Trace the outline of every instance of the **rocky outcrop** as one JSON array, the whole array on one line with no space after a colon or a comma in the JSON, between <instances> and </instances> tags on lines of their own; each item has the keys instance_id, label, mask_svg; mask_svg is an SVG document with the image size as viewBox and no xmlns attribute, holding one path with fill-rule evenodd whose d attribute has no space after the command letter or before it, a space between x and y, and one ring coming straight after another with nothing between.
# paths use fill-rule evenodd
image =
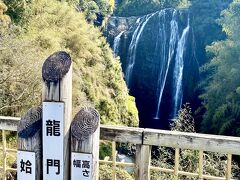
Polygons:
<instances>
[{"instance_id":1,"label":"rocky outcrop","mask_svg":"<svg viewBox=\"0 0 240 180\"><path fill-rule=\"evenodd\" d=\"M107 25L104 32L104 33L111 45L113 46L113 43L114 39L120 32L125 31L129 31L134 25L135 24L138 17L119 17L113 16L108 19L108 21Z\"/></svg>"},{"instance_id":2,"label":"rocky outcrop","mask_svg":"<svg viewBox=\"0 0 240 180\"><path fill-rule=\"evenodd\" d=\"M167 129L170 121L174 118L182 103L187 102L191 102L195 96L194 92L198 79L198 64L195 55L195 49L194 34L191 25L191 20L187 9L178 10L172 9L165 9L160 11L140 17L131 17L127 18L119 17L111 17L108 24L105 32L106 36L112 47L118 51L114 52L120 57L123 71L125 75L125 79L131 94L136 97L136 101L139 112L140 122L140 127L146 127Z\"/></svg>"}]
</instances>

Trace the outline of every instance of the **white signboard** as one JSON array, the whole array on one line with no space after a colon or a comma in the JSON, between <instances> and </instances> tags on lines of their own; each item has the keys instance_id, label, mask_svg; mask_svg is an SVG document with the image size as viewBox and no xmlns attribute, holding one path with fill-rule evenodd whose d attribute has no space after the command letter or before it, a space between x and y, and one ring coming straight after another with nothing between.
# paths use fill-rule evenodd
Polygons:
<instances>
[{"instance_id":1,"label":"white signboard","mask_svg":"<svg viewBox=\"0 0 240 180\"><path fill-rule=\"evenodd\" d=\"M92 154L78 153L72 153L71 158L71 180L92 180Z\"/></svg>"},{"instance_id":2,"label":"white signboard","mask_svg":"<svg viewBox=\"0 0 240 180\"><path fill-rule=\"evenodd\" d=\"M63 171L64 167L63 166L64 162L63 157L63 151L64 137L63 132L64 134L64 103L54 102L43 102L43 180L63 180Z\"/></svg>"},{"instance_id":3,"label":"white signboard","mask_svg":"<svg viewBox=\"0 0 240 180\"><path fill-rule=\"evenodd\" d=\"M34 152L18 151L17 156L17 174L18 180L34 180L36 176L35 171L36 167L35 165L36 163L35 154Z\"/></svg>"}]
</instances>

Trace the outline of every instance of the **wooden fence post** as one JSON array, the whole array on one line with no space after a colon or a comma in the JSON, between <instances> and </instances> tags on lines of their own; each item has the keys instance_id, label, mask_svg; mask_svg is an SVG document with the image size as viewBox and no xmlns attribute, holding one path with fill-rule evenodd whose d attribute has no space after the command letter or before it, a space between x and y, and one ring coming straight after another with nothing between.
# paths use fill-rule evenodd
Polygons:
<instances>
[{"instance_id":1,"label":"wooden fence post","mask_svg":"<svg viewBox=\"0 0 240 180\"><path fill-rule=\"evenodd\" d=\"M54 179L63 180L70 180L70 170L69 166L70 160L70 143L69 134L70 126L72 118L71 116L72 110L72 63L71 58L69 54L63 51L60 51L53 54L47 58L43 65L42 71L42 75L44 83L43 94L43 156L43 179L46 180L50 179L53 180L53 176L57 178ZM55 149L57 153L61 154L61 160L52 158L50 160L49 156L56 155L50 151L51 149ZM54 113L55 109L51 110L52 106L60 109ZM60 136L60 140L51 140L51 138L58 138ZM54 145L58 143L60 145L57 147ZM55 119L54 115L59 119ZM56 131L58 132L51 132ZM59 171L62 170L63 172Z\"/></svg>"},{"instance_id":2,"label":"wooden fence post","mask_svg":"<svg viewBox=\"0 0 240 180\"><path fill-rule=\"evenodd\" d=\"M17 166L18 180L31 180L29 179L36 180L41 180L42 178L42 123L42 108L40 107L35 107L37 108L32 108L23 116L22 117L19 123L17 128L18 138L17 137L18 143L18 155Z\"/></svg>"},{"instance_id":3,"label":"wooden fence post","mask_svg":"<svg viewBox=\"0 0 240 180\"><path fill-rule=\"evenodd\" d=\"M151 149L149 145L147 145L137 144L136 149L136 166L137 166L135 174L136 179L141 180L150 180L150 168L149 168L151 160Z\"/></svg>"},{"instance_id":4,"label":"wooden fence post","mask_svg":"<svg viewBox=\"0 0 240 180\"><path fill-rule=\"evenodd\" d=\"M99 156L99 146L100 130L100 126L99 113L95 109L91 108L83 108L75 116L71 126L71 150L72 154L71 161L71 174L72 180L79 180L77 179L85 180L83 179L98 180L98 170L99 166L98 162Z\"/></svg>"}]
</instances>

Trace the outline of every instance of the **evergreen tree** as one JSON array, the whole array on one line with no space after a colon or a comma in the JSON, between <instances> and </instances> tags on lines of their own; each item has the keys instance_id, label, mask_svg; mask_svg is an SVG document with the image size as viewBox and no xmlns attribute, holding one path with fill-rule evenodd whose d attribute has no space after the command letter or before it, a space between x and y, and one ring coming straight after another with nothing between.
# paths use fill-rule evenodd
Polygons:
<instances>
[{"instance_id":1,"label":"evergreen tree","mask_svg":"<svg viewBox=\"0 0 240 180\"><path fill-rule=\"evenodd\" d=\"M240 0L235 0L229 7L229 8L223 11L221 19L219 21L223 28L223 30L227 35L227 39L223 41L219 41L208 47L207 49L210 54L212 54L213 58L211 62L202 67L202 70L208 75L203 84L205 92L202 95L203 103L206 110L205 114L202 128L205 132L218 134L233 135L240 136L240 67L240 34L239 30L240 26Z\"/></svg>"},{"instance_id":2,"label":"evergreen tree","mask_svg":"<svg viewBox=\"0 0 240 180\"><path fill-rule=\"evenodd\" d=\"M101 21L108 15L112 13L115 3L115 1L113 0L80 0L79 2L80 12L81 10L84 14L88 22L92 23L98 21L99 17L101 20Z\"/></svg>"},{"instance_id":3,"label":"evergreen tree","mask_svg":"<svg viewBox=\"0 0 240 180\"><path fill-rule=\"evenodd\" d=\"M159 10L163 8L175 7L181 2L186 0L122 0L118 7L115 11L114 13L118 16L139 16L148 14Z\"/></svg>"},{"instance_id":4,"label":"evergreen tree","mask_svg":"<svg viewBox=\"0 0 240 180\"><path fill-rule=\"evenodd\" d=\"M199 62L201 65L209 61L211 59L206 55L206 51L205 49L207 45L209 45L215 41L222 40L226 38L226 36L221 27L220 24L217 23L217 19L220 18L221 11L227 8L228 6L232 1L233 0L191 0L191 5L190 10L192 17L193 21L192 22L192 26L194 29L195 36L197 43L196 42L197 48L196 46L197 51L196 51Z\"/></svg>"}]
</instances>

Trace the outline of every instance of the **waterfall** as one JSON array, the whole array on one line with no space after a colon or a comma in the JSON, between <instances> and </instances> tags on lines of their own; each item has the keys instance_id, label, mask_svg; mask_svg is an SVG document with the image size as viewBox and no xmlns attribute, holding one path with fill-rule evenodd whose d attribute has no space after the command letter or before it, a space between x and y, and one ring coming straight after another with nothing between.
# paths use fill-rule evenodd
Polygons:
<instances>
[{"instance_id":1,"label":"waterfall","mask_svg":"<svg viewBox=\"0 0 240 180\"><path fill-rule=\"evenodd\" d=\"M168 74L171 62L174 61L173 82L173 110L171 116L172 119L176 116L177 112L181 106L183 93L182 88L183 65L184 63L183 58L186 41L189 30L189 18L187 27L183 30L182 34L179 34L179 27L177 19L178 11L174 9L171 9L171 20L170 22L166 20L166 11L170 12L169 9L165 9L158 12L147 15L137 19L137 26L132 36L131 42L129 46L128 51L127 67L125 73L125 79L128 86L130 88L133 69L135 64L138 43L141 37L143 31L148 22L153 16L158 15L158 24L155 26L159 28L156 40L155 53L158 53L160 57L159 59L160 65L158 74L157 87L156 93L157 101L156 113L154 119L160 119L160 113L162 98L165 87ZM122 32L114 39L114 52L117 51L117 47L119 43L119 40L123 32ZM170 24L170 33L166 27ZM168 38L168 34L171 36Z\"/></svg>"},{"instance_id":2,"label":"waterfall","mask_svg":"<svg viewBox=\"0 0 240 180\"><path fill-rule=\"evenodd\" d=\"M177 111L181 108L183 95L182 82L183 77L184 59L184 54L186 47L186 42L190 27L189 24L189 17L188 19L188 24L186 28L184 29L181 37L178 43L177 52L175 62L174 71L173 82L174 86L173 84L174 107L172 117L175 118L177 114Z\"/></svg>"},{"instance_id":3,"label":"waterfall","mask_svg":"<svg viewBox=\"0 0 240 180\"><path fill-rule=\"evenodd\" d=\"M124 21L122 17L117 21L114 17L109 25L109 29L116 27L117 34L114 38L113 48L115 56L120 55L126 83L130 91L130 94L136 98L136 103L139 109L140 125L142 127L150 127L167 129L169 126L169 121L175 118L183 102L183 96L185 101L190 101L188 93L194 94L194 88L191 83L197 82L198 73L197 70L194 53L194 37L191 30L190 23L190 15L188 9L178 9L168 8L140 17L128 17ZM185 78L185 74L191 74L194 79ZM123 27L124 27L124 32L117 31ZM124 49L122 45L123 41L124 39ZM123 40L123 32L125 36ZM183 92L185 88L187 91Z\"/></svg>"},{"instance_id":4,"label":"waterfall","mask_svg":"<svg viewBox=\"0 0 240 180\"><path fill-rule=\"evenodd\" d=\"M136 54L137 50L137 46L141 35L144 29L144 28L148 22L150 18L156 14L157 13L153 13L137 19L136 23L138 23L137 27L134 32L132 38L128 51L128 64L125 73L125 79L128 86L129 87L130 87L131 79L133 68L135 64Z\"/></svg>"},{"instance_id":5,"label":"waterfall","mask_svg":"<svg viewBox=\"0 0 240 180\"><path fill-rule=\"evenodd\" d=\"M160 117L160 106L162 98L162 96L166 81L169 69L170 63L172 60L174 55L175 49L176 44L178 40L178 24L176 20L177 11L175 10L174 9L172 19L170 23L170 28L171 30L169 44L168 54L167 58L165 55L166 43L166 30L164 24L162 25L163 27L162 29L161 27L159 33L163 33L164 34L163 39L163 43L162 41L163 46L162 46L164 50L161 51L161 55L162 54L160 62L164 62L161 65L158 78L157 89L157 95L158 101L157 106L156 115L154 119L159 119ZM160 23L162 23L160 18L159 24Z\"/></svg>"},{"instance_id":6,"label":"waterfall","mask_svg":"<svg viewBox=\"0 0 240 180\"><path fill-rule=\"evenodd\" d=\"M160 107L162 99L162 97L165 86L170 64L173 59L174 59L174 63L173 80L173 110L171 116L171 118L175 118L177 114L177 112L180 108L182 103L183 92L182 87L183 69L184 65L184 54L187 36L190 28L189 23L189 17L187 26L183 31L181 37L179 37L179 30L177 20L176 21L177 12L178 11L174 10L171 22L170 21L171 27L170 25L171 32L170 36L168 53L168 57L166 60L164 53L163 54L161 50L160 52L162 54L161 59L163 63L160 68L158 80L158 86L157 90L158 96L158 101L157 106L156 115L154 119L159 119L160 117ZM165 48L165 41L163 40L162 44L163 44ZM174 53L175 55L176 53L175 58L174 57Z\"/></svg>"},{"instance_id":7,"label":"waterfall","mask_svg":"<svg viewBox=\"0 0 240 180\"><path fill-rule=\"evenodd\" d=\"M114 39L113 49L114 55L114 57L117 57L118 56L120 43L121 38L122 34L126 31L121 31Z\"/></svg>"}]
</instances>

